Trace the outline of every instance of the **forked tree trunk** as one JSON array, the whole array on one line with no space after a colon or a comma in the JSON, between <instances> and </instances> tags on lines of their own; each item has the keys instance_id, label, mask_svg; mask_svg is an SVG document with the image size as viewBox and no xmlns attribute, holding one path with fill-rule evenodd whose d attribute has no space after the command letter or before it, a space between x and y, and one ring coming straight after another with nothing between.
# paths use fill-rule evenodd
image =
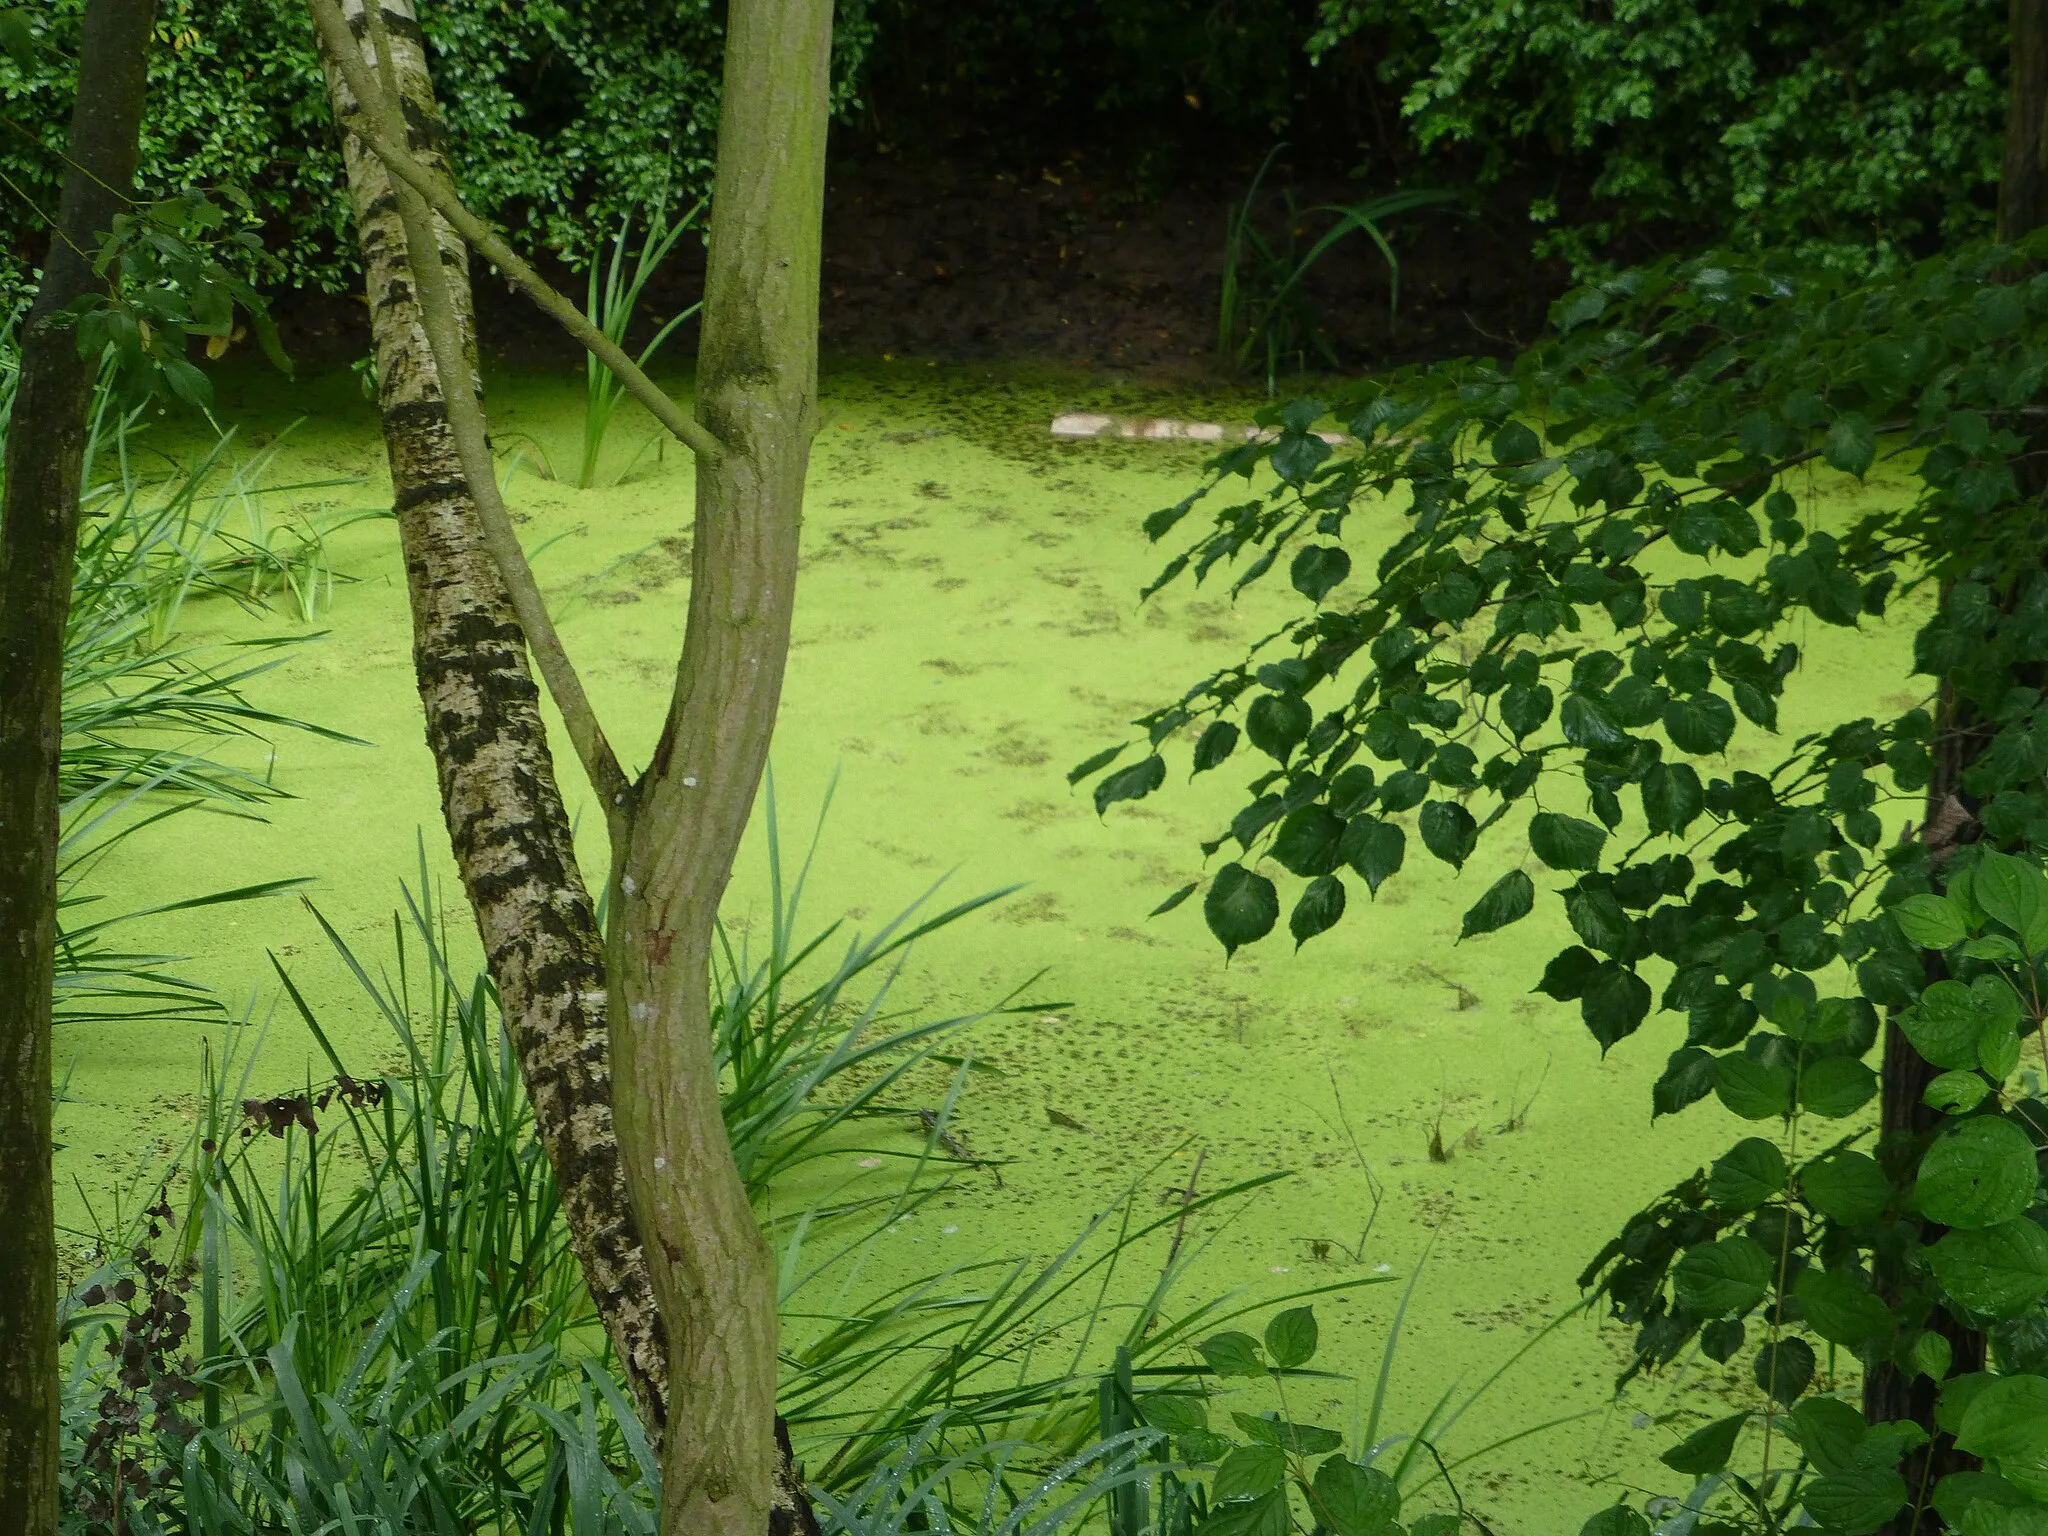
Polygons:
<instances>
[{"instance_id":1,"label":"forked tree trunk","mask_svg":"<svg viewBox=\"0 0 2048 1536\"><path fill-rule=\"evenodd\" d=\"M55 313L97 286L89 261L133 185L155 0L90 0L82 22L77 93L58 219L37 294L23 329L18 388L7 436L4 490L0 490L0 1530L12 1536L55 1536L58 1527L59 1373L52 1153L51 1013L55 932L63 648L70 603L89 401L97 360L80 358L74 332L51 323Z\"/></svg>"},{"instance_id":2,"label":"forked tree trunk","mask_svg":"<svg viewBox=\"0 0 2048 1536\"><path fill-rule=\"evenodd\" d=\"M775 1410L776 1275L726 1143L711 1052L709 955L712 924L765 760L786 654L804 471L815 422L815 331L830 0L739 1L729 18L727 80L714 234L700 390L702 429L676 421L701 447L691 615L675 703L654 770L610 799L616 911L633 911L633 894L660 893L660 916L646 941L655 983L629 988L612 969L612 1050L642 1072L620 1071L625 1135L666 1139L637 1149L627 1203L605 1074L603 968L551 771L501 564L487 546L490 522L470 491L488 477L463 252L454 235L395 185L358 135L390 112L360 113L348 77L373 90L365 71L330 53L330 95L345 138L369 285L389 443L414 606L418 668L451 834L565 1197L580 1177L581 1208L568 1211L588 1274L587 1231L607 1234L593 1288L663 1449L665 1532L784 1536L818 1529ZM380 30L408 150L447 195L447 156L416 22L392 0L372 17L354 0L344 10L362 64L375 71ZM715 773L670 768L677 739L692 739ZM408 230L435 253L424 283L408 253ZM578 747L610 754L590 721ZM691 844L678 863L666 844L679 836ZM659 1235L652 1251L635 1245L635 1231ZM700 780L719 794L699 804Z\"/></svg>"}]
</instances>

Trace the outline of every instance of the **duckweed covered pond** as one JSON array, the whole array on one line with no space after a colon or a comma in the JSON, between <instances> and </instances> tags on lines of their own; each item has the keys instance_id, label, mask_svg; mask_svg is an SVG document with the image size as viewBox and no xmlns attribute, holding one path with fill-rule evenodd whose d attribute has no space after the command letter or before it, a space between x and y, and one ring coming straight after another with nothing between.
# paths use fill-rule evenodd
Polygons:
<instances>
[{"instance_id":1,"label":"duckweed covered pond","mask_svg":"<svg viewBox=\"0 0 2048 1536\"><path fill-rule=\"evenodd\" d=\"M1472 1389L1578 1298L1574 1277L1621 1220L1732 1139L1713 1108L1652 1127L1648 1091L1678 1028L1664 1018L1602 1059L1572 1008L1529 991L1559 941L1556 912L1456 948L1457 916L1504 868L1498 848L1461 873L1415 866L1340 932L1293 955L1275 941L1226 964L1193 904L1148 920L1159 899L1200 871L1198 846L1237 807L1235 770L1097 817L1064 773L1158 703L1275 626L1283 595L1175 587L1141 607L1135 595L1162 563L1137 522L1194 483L1203 449L1182 442L1052 441L1046 423L1067 408L1244 421L1253 401L1144 397L1092 381L944 370L908 363L829 375L812 476L794 646L773 765L785 843L803 844L830 792L804 926L880 924L943 879L948 899L1015 884L1023 888L916 949L893 1006L957 1013L1022 993L1047 1005L982 1021L967 1039L981 1063L953 1123L1002 1173L967 1172L939 1206L902 1225L879 1264L911 1275L953 1260L1056 1251L1141 1174L1138 1214L1154 1216L1198 1173L1203 1188L1283 1168L1293 1174L1208 1226L1182 1300L1243 1288L1255 1295L1383 1273L1395 1281L1318 1300L1327 1390L1295 1416L1341 1426L1369 1396L1407 1278L1419 1271L1388 1381L1387 1426L1411 1428L1457 1383ZM335 585L314 626L325 633L259 682L256 702L369 743L276 736L273 771L292 796L255 820L184 816L122 847L96 878L125 906L301 874L321 912L365 958L385 955L400 881L425 872L455 891L413 687L404 581L393 524L376 518L338 528L323 549ZM684 617L689 466L648 451L623 485L582 492L539 471L567 461L580 434L580 380L495 379L493 425L535 567L624 760L644 759L660 721ZM1608 1392L1626 1352L1621 1334L1581 1316L1540 1342L1444 1439L1449 1460L1547 1424L1458 1468L1465 1501L1497 1531L1566 1530L1654 1466L1674 1379ZM256 1088L278 1093L329 1074L302 1025L275 1005L274 957L318 1006L344 1060L374 1069L393 1045L307 912L279 900L163 917L147 935L267 1029ZM59 1126L70 1224L184 1130L196 1098L202 1033L187 1025L93 1027L58 1041L59 1069L74 1064ZM356 481L265 498L266 517L328 519L389 497L374 414L345 376L292 386L250 375L224 389L220 413L252 445L286 429L272 482ZM1876 629L1795 634L1809 660L1784 709L1787 737L1803 729L1802 700L1904 707L1911 608ZM768 888L761 816L726 905L736 932L761 932ZM239 638L295 623L215 599L187 607L185 638ZM573 770L561 779L597 868L601 822ZM616 471L647 433L624 419L612 438ZM917 1087L937 1107L949 1083L936 1072Z\"/></svg>"}]
</instances>

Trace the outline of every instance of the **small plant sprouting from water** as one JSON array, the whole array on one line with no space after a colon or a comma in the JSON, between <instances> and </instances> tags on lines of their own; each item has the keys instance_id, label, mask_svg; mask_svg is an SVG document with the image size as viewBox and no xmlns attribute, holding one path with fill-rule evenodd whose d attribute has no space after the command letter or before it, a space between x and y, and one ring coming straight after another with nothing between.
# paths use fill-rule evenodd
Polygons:
<instances>
[{"instance_id":1,"label":"small plant sprouting from water","mask_svg":"<svg viewBox=\"0 0 2048 1536\"><path fill-rule=\"evenodd\" d=\"M660 203L655 204L636 254L628 258L634 220L629 211L612 243L609 260L601 266L594 259L589 276L587 312L607 338L622 346L645 286L685 232L693 226L704 205L701 200L673 221ZM587 394L582 451L576 485L587 490L596 484L599 463L614 414L624 394L624 386L593 354L586 358ZM634 359L643 370L672 333L700 310L701 304L692 304L665 322ZM616 478L623 479L632 463Z\"/></svg>"},{"instance_id":2,"label":"small plant sprouting from water","mask_svg":"<svg viewBox=\"0 0 2048 1536\"><path fill-rule=\"evenodd\" d=\"M1284 217L1271 237L1253 220L1262 183L1284 144L1270 151L1253 177L1244 199L1231 213L1227 225L1218 318L1218 354L1240 371L1261 360L1269 396L1277 393L1277 381L1284 363L1306 371L1311 350L1333 368L1340 363L1319 311L1302 287L1303 279L1329 251L1353 231L1363 231L1378 248L1387 265L1390 279L1390 319L1398 310L1401 265L1383 226L1394 216L1455 201L1456 195L1445 190L1417 189L1394 192L1346 205L1299 206L1292 188L1281 191ZM1321 214L1335 217L1331 226L1303 252L1304 221Z\"/></svg>"}]
</instances>

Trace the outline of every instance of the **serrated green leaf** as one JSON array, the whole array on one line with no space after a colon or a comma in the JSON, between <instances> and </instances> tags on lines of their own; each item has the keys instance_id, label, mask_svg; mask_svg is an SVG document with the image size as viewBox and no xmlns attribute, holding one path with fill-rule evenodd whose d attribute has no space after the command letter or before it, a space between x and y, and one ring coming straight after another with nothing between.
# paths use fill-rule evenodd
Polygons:
<instances>
[{"instance_id":1,"label":"serrated green leaf","mask_svg":"<svg viewBox=\"0 0 2048 1536\"><path fill-rule=\"evenodd\" d=\"M1875 1096L1878 1086L1876 1074L1862 1061L1846 1057L1825 1057L1808 1063L1800 1073L1797 1088L1798 1101L1805 1110L1829 1119L1843 1119L1857 1113Z\"/></svg>"},{"instance_id":2,"label":"serrated green leaf","mask_svg":"<svg viewBox=\"0 0 2048 1536\"><path fill-rule=\"evenodd\" d=\"M2032 863L1989 849L1982 854L1975 869L1971 888L1974 898L1988 916L2013 930L2029 953L2048 951L2048 879Z\"/></svg>"},{"instance_id":3,"label":"serrated green leaf","mask_svg":"<svg viewBox=\"0 0 2048 1536\"><path fill-rule=\"evenodd\" d=\"M1126 767L1104 778L1093 791L1093 803L1099 815L1103 815L1112 803L1143 798L1161 786L1165 777L1165 765L1163 757L1153 754L1140 762Z\"/></svg>"},{"instance_id":4,"label":"serrated green leaf","mask_svg":"<svg viewBox=\"0 0 2048 1536\"><path fill-rule=\"evenodd\" d=\"M1927 949L1945 950L1967 938L1968 929L1956 907L1943 896L1925 894L1909 897L1889 910L1901 931L1910 942Z\"/></svg>"},{"instance_id":5,"label":"serrated green leaf","mask_svg":"<svg viewBox=\"0 0 2048 1536\"><path fill-rule=\"evenodd\" d=\"M1305 1364L1315 1355L1318 1339L1318 1327L1311 1307L1303 1306L1285 1310L1270 1320L1265 1329L1265 1346L1275 1365L1283 1369L1295 1369Z\"/></svg>"},{"instance_id":6,"label":"serrated green leaf","mask_svg":"<svg viewBox=\"0 0 2048 1536\"><path fill-rule=\"evenodd\" d=\"M1145 1424L1175 1435L1183 1435L1208 1428L1207 1404L1198 1396L1175 1393L1148 1393L1140 1398L1137 1406Z\"/></svg>"},{"instance_id":7,"label":"serrated green leaf","mask_svg":"<svg viewBox=\"0 0 2048 1536\"><path fill-rule=\"evenodd\" d=\"M1909 1499L1908 1485L1901 1474L1889 1468L1859 1466L1816 1479L1804 1489L1803 1500L1806 1511L1824 1531L1842 1536L1870 1536L1906 1506Z\"/></svg>"},{"instance_id":8,"label":"serrated green leaf","mask_svg":"<svg viewBox=\"0 0 2048 1536\"><path fill-rule=\"evenodd\" d=\"M1795 1287L1803 1319L1821 1338L1853 1350L1888 1340L1897 1326L1895 1318L1882 1299L1847 1275L1810 1267L1801 1274Z\"/></svg>"},{"instance_id":9,"label":"serrated green leaf","mask_svg":"<svg viewBox=\"0 0 2048 1536\"><path fill-rule=\"evenodd\" d=\"M1928 1250L1929 1261L1942 1287L1966 1309L1991 1317L2015 1317L2024 1312L2048 1292L2048 1232L2022 1216L1992 1228L1950 1231Z\"/></svg>"},{"instance_id":10,"label":"serrated green leaf","mask_svg":"<svg viewBox=\"0 0 2048 1536\"><path fill-rule=\"evenodd\" d=\"M1774 1142L1752 1137L1743 1139L1713 1163L1708 1184L1708 1197L1717 1206L1732 1213L1741 1214L1758 1208L1781 1193L1787 1185L1789 1170L1782 1152Z\"/></svg>"},{"instance_id":11,"label":"serrated green leaf","mask_svg":"<svg viewBox=\"0 0 2048 1536\"><path fill-rule=\"evenodd\" d=\"M1724 1106L1743 1119L1758 1120L1787 1116L1791 1112L1793 1083L1792 1074L1784 1066L1763 1063L1741 1054L1728 1054L1715 1059L1715 1093Z\"/></svg>"},{"instance_id":12,"label":"serrated green leaf","mask_svg":"<svg viewBox=\"0 0 2048 1536\"><path fill-rule=\"evenodd\" d=\"M1840 1151L1806 1164L1799 1172L1799 1187L1804 1200L1814 1211L1844 1226L1861 1226L1876 1220L1884 1212L1892 1193L1891 1185L1875 1160L1859 1151Z\"/></svg>"},{"instance_id":13,"label":"serrated green leaf","mask_svg":"<svg viewBox=\"0 0 2048 1536\"><path fill-rule=\"evenodd\" d=\"M1976 1393L1963 1413L1955 1436L1958 1447L1973 1455L1995 1461L2040 1461L2048 1458L2048 1378L2036 1375L2015 1375L1993 1379Z\"/></svg>"},{"instance_id":14,"label":"serrated green leaf","mask_svg":"<svg viewBox=\"0 0 2048 1536\"><path fill-rule=\"evenodd\" d=\"M1991 1086L1975 1071L1949 1071L1939 1075L1929 1084L1923 1096L1924 1103L1947 1114L1964 1114L1976 1108L1991 1093Z\"/></svg>"},{"instance_id":15,"label":"serrated green leaf","mask_svg":"<svg viewBox=\"0 0 2048 1536\"><path fill-rule=\"evenodd\" d=\"M1675 1293L1680 1304L1696 1316L1711 1317L1744 1312L1762 1300L1770 1286L1774 1268L1772 1256L1751 1237L1737 1235L1692 1247L1682 1255L1673 1271Z\"/></svg>"},{"instance_id":16,"label":"serrated green leaf","mask_svg":"<svg viewBox=\"0 0 2048 1536\"><path fill-rule=\"evenodd\" d=\"M1258 1342L1248 1334L1233 1330L1212 1336L1202 1341L1196 1348L1215 1375L1223 1378L1257 1376L1267 1373Z\"/></svg>"},{"instance_id":17,"label":"serrated green leaf","mask_svg":"<svg viewBox=\"0 0 2048 1536\"><path fill-rule=\"evenodd\" d=\"M1529 834L1531 848L1544 863L1553 869L1568 870L1588 870L1597 868L1608 833L1598 825L1578 818L1551 812L1539 812L1531 818Z\"/></svg>"},{"instance_id":18,"label":"serrated green leaf","mask_svg":"<svg viewBox=\"0 0 2048 1536\"><path fill-rule=\"evenodd\" d=\"M1225 1457L1218 1467L1211 1489L1212 1498L1218 1503L1241 1498L1253 1498L1279 1489L1286 1470L1285 1452L1277 1445L1254 1443L1240 1446Z\"/></svg>"},{"instance_id":19,"label":"serrated green leaf","mask_svg":"<svg viewBox=\"0 0 2048 1536\"><path fill-rule=\"evenodd\" d=\"M1748 1413L1739 1413L1710 1423L1694 1431L1678 1444L1662 1454L1659 1459L1672 1470L1688 1476L1702 1477L1722 1471L1726 1467L1739 1437L1749 1418ZM1585 1529L1589 1534L1595 1528L1590 1521ZM1635 1512L1623 1510L1623 1514L1633 1517ZM1640 1517L1635 1517L1637 1527L1641 1527Z\"/></svg>"},{"instance_id":20,"label":"serrated green leaf","mask_svg":"<svg viewBox=\"0 0 2048 1536\"><path fill-rule=\"evenodd\" d=\"M1205 898L1204 913L1208 928L1230 954L1245 944L1256 942L1270 932L1278 920L1278 898L1272 882L1234 862L1219 869Z\"/></svg>"},{"instance_id":21,"label":"serrated green leaf","mask_svg":"<svg viewBox=\"0 0 2048 1536\"><path fill-rule=\"evenodd\" d=\"M2010 1121L1983 1115L1951 1125L1939 1134L1923 1156L1913 1202L1926 1218L1955 1229L1974 1230L1995 1227L2022 1215L2033 1202L2039 1181L2034 1148L2028 1135Z\"/></svg>"},{"instance_id":22,"label":"serrated green leaf","mask_svg":"<svg viewBox=\"0 0 2048 1536\"><path fill-rule=\"evenodd\" d=\"M1393 1536L1400 1511L1399 1490L1391 1478L1379 1470L1361 1467L1342 1456L1332 1456L1318 1467L1311 1486L1311 1498L1318 1522L1336 1536Z\"/></svg>"},{"instance_id":23,"label":"serrated green leaf","mask_svg":"<svg viewBox=\"0 0 2048 1536\"><path fill-rule=\"evenodd\" d=\"M1495 931L1527 916L1533 908L1534 891L1533 882L1523 870L1515 869L1501 876L1464 915L1461 923L1460 940Z\"/></svg>"}]
</instances>

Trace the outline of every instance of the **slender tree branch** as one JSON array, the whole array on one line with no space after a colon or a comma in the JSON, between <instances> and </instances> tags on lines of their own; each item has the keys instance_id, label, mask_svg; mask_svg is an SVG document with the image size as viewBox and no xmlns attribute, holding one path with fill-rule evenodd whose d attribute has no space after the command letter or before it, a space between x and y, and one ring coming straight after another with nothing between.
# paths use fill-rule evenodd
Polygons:
<instances>
[{"instance_id":1,"label":"slender tree branch","mask_svg":"<svg viewBox=\"0 0 2048 1536\"><path fill-rule=\"evenodd\" d=\"M653 383L635 362L569 300L554 289L481 220L464 206L453 190L431 175L406 149L403 123L377 122L385 114L369 109L380 96L335 0L308 0L315 23L335 54L339 68L358 102L358 112L348 126L387 166L395 178L443 218L475 250L506 274L523 292L598 358L655 419L703 460L716 461L724 451L717 438ZM364 10L374 26L381 26L381 18L374 3Z\"/></svg>"},{"instance_id":2,"label":"slender tree branch","mask_svg":"<svg viewBox=\"0 0 2048 1536\"><path fill-rule=\"evenodd\" d=\"M485 544L508 589L516 616L615 837L623 832L629 811L630 783L604 733L550 617L504 505L489 452L487 432L427 202L408 180L394 182L423 326L432 351L452 435L479 515ZM360 48L331 0L310 0L321 32L357 99L357 120L348 126L369 144L360 120L373 114L384 119L385 132L404 132L388 44L376 0L366 8L380 79L362 67Z\"/></svg>"}]
</instances>

